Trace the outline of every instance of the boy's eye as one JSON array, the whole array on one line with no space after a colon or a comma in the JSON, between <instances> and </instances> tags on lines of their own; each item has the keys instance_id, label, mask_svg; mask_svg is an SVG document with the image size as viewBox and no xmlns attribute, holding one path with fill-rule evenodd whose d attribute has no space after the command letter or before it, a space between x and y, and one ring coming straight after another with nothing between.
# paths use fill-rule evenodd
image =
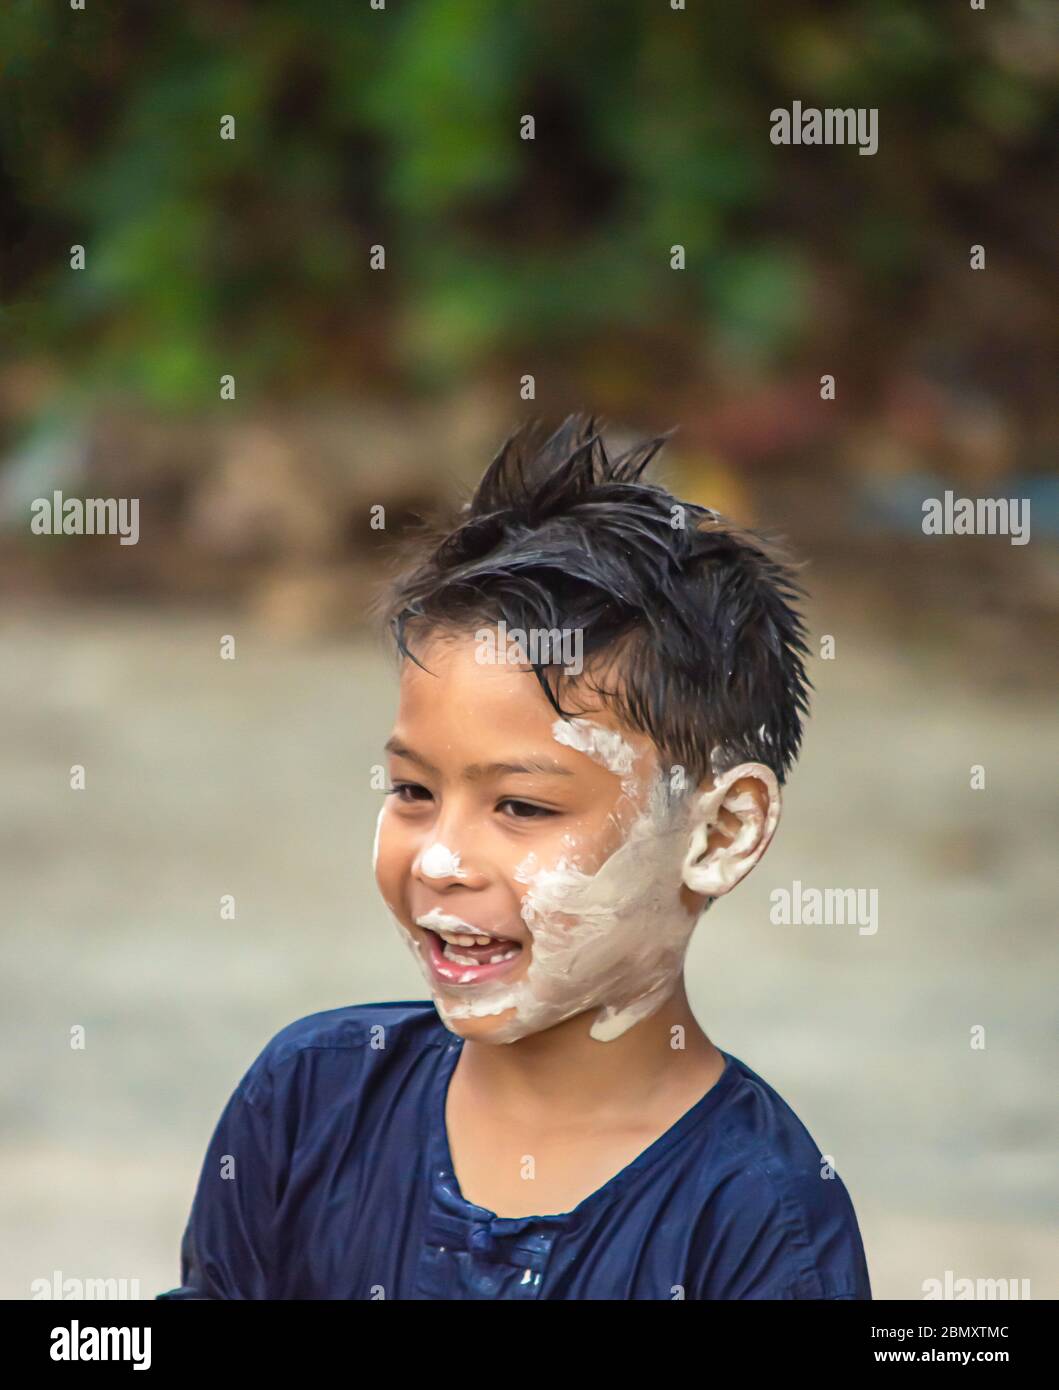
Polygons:
<instances>
[{"instance_id":1,"label":"boy's eye","mask_svg":"<svg viewBox=\"0 0 1059 1390\"><path fill-rule=\"evenodd\" d=\"M419 784L400 782L387 789L387 795L394 795L398 801L408 803L428 799L432 796L428 789Z\"/></svg>"},{"instance_id":2,"label":"boy's eye","mask_svg":"<svg viewBox=\"0 0 1059 1390\"><path fill-rule=\"evenodd\" d=\"M512 798L506 798L497 803L497 809L510 808L506 813L507 818L528 820L553 816L559 812L532 803ZM432 800L432 793L425 787L420 784L408 782L397 782L385 790L386 794L394 796L397 801L407 805Z\"/></svg>"},{"instance_id":3,"label":"boy's eye","mask_svg":"<svg viewBox=\"0 0 1059 1390\"><path fill-rule=\"evenodd\" d=\"M509 818L520 819L529 819L549 817L558 814L556 811L527 802L510 798L498 802L497 810L505 806L513 808Z\"/></svg>"}]
</instances>

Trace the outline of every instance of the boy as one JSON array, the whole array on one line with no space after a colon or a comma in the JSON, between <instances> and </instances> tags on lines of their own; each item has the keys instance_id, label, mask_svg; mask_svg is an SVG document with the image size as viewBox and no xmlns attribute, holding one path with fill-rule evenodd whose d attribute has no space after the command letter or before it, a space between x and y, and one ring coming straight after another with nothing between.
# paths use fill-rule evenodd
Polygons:
<instances>
[{"instance_id":1,"label":"boy","mask_svg":"<svg viewBox=\"0 0 1059 1390\"><path fill-rule=\"evenodd\" d=\"M387 614L402 658L398 715L387 748L392 783L376 828L374 875L397 929L424 973L433 1001L354 1006L313 1014L278 1032L231 1096L210 1143L182 1247L182 1286L160 1298L281 1299L869 1299L872 1292L850 1196L795 1115L764 1080L709 1039L692 1014L682 979L686 945L701 913L744 878L766 851L780 815L780 785L798 753L806 694L804 631L790 574L750 536L640 478L662 438L610 460L592 421L573 416L550 437L534 422L507 441L457 522L394 583Z\"/></svg>"}]
</instances>

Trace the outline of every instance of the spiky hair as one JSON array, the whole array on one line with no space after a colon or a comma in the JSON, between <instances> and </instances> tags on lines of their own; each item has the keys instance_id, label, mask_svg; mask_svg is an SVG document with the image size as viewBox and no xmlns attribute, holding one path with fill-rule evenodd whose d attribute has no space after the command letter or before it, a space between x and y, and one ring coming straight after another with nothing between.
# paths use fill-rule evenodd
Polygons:
<instances>
[{"instance_id":1,"label":"spiky hair","mask_svg":"<svg viewBox=\"0 0 1059 1390\"><path fill-rule=\"evenodd\" d=\"M594 416L571 415L555 430L540 420L529 420L508 437L457 518L418 537L416 558L390 585L383 612L400 654L423 666L410 649L409 637L463 631L504 619L509 629L582 631L584 673L576 678L559 667L530 662L545 694L561 718L584 712L581 691L589 689L628 726L651 737L664 762L683 767L689 788L739 761L764 762L783 782L799 751L809 683L801 657L807 651L804 625L794 605L803 592L787 563L769 554L763 536L731 526L715 512L680 500L640 476L673 430L609 458ZM563 709L561 694L576 679L579 707ZM599 677L603 672L619 677L608 686Z\"/></svg>"}]
</instances>

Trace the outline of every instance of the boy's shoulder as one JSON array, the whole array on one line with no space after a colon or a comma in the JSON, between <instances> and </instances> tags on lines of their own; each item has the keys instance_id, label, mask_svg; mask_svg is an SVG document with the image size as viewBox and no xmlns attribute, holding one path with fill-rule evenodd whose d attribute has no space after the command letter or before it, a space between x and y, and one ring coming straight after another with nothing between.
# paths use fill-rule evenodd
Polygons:
<instances>
[{"instance_id":1,"label":"boy's shoulder","mask_svg":"<svg viewBox=\"0 0 1059 1390\"><path fill-rule=\"evenodd\" d=\"M420 1054L423 1048L445 1045L451 1038L431 1001L392 1001L342 1006L306 1015L284 1026L269 1039L241 1080L239 1090L251 1102L258 1101L293 1069L292 1063L331 1064L336 1058L347 1065L351 1057L370 1049L374 1061Z\"/></svg>"},{"instance_id":2,"label":"boy's shoulder","mask_svg":"<svg viewBox=\"0 0 1059 1390\"><path fill-rule=\"evenodd\" d=\"M780 1172L789 1164L801 1166L810 1161L816 1166L821 1158L820 1150L806 1127L791 1107L773 1086L738 1057L724 1052L730 1063L733 1077L726 1098L723 1129L726 1141L733 1153L753 1153L763 1160L772 1171Z\"/></svg>"},{"instance_id":3,"label":"boy's shoulder","mask_svg":"<svg viewBox=\"0 0 1059 1390\"><path fill-rule=\"evenodd\" d=\"M756 1252L748 1267L758 1265L755 1292L711 1293L710 1297L870 1298L868 1276L858 1224L850 1196L836 1170L832 1156L823 1154L804 1124L776 1089L738 1058L731 1056L732 1078L713 1131L720 1161L712 1169L698 1209L698 1228L703 1247L709 1249L723 1267L726 1246L735 1258L740 1250Z\"/></svg>"}]
</instances>

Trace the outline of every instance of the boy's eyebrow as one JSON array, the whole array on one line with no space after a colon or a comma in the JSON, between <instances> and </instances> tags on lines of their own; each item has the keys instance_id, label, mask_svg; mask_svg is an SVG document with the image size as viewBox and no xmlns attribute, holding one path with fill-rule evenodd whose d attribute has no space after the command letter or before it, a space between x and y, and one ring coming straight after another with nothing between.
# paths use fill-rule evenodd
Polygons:
<instances>
[{"instance_id":1,"label":"boy's eyebrow","mask_svg":"<svg viewBox=\"0 0 1059 1390\"><path fill-rule=\"evenodd\" d=\"M469 780L475 780L497 774L517 774L574 775L569 769L549 759L531 759L516 763L502 762L487 764L472 764L464 769L464 777Z\"/></svg>"},{"instance_id":2,"label":"boy's eyebrow","mask_svg":"<svg viewBox=\"0 0 1059 1390\"><path fill-rule=\"evenodd\" d=\"M463 770L463 777L468 780L479 780L492 775L517 774L574 775L570 769L551 759L528 758L518 762L498 762L487 764L470 764ZM384 746L386 751L414 762L437 776L438 769L395 737L391 737Z\"/></svg>"},{"instance_id":3,"label":"boy's eyebrow","mask_svg":"<svg viewBox=\"0 0 1059 1390\"><path fill-rule=\"evenodd\" d=\"M438 769L403 743L395 736L391 736L384 745L384 751L417 763L432 772L437 773Z\"/></svg>"}]
</instances>

